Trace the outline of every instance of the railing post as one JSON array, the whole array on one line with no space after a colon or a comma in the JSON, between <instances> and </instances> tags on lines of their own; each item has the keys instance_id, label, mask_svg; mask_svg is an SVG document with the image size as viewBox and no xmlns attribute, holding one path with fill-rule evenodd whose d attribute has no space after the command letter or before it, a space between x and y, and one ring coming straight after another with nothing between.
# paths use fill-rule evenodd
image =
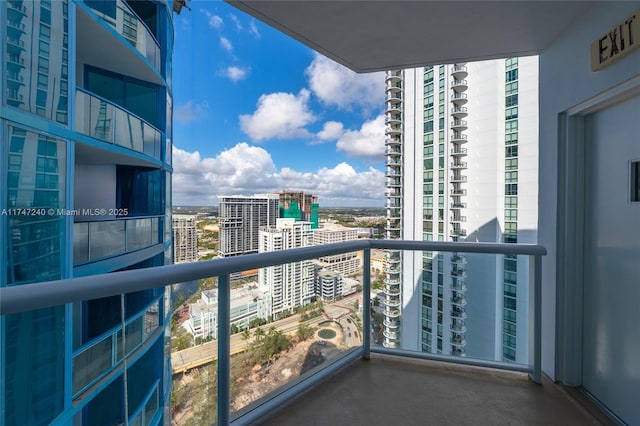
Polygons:
<instances>
[{"instance_id":1,"label":"railing post","mask_svg":"<svg viewBox=\"0 0 640 426\"><path fill-rule=\"evenodd\" d=\"M529 365L529 378L536 383L541 383L541 310L542 292L541 267L542 259L541 255L529 255L530 276L529 283L529 304L530 320Z\"/></svg>"},{"instance_id":2,"label":"railing post","mask_svg":"<svg viewBox=\"0 0 640 426\"><path fill-rule=\"evenodd\" d=\"M221 426L227 426L230 422L230 278L229 274L218 276L218 327L217 331L218 345L218 399L217 403L218 411L218 420L217 424Z\"/></svg>"},{"instance_id":3,"label":"railing post","mask_svg":"<svg viewBox=\"0 0 640 426\"><path fill-rule=\"evenodd\" d=\"M370 296L371 286L371 273L370 275L371 267L371 257L370 248L363 249L363 300L362 304L363 308L363 328L362 332L363 340L363 358L370 359L371 322L371 300Z\"/></svg>"}]
</instances>

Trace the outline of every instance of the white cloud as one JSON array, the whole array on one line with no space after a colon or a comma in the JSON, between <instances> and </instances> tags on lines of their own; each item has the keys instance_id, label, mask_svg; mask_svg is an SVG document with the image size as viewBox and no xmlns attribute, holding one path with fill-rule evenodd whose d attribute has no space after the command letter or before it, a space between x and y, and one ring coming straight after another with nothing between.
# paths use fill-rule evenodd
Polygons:
<instances>
[{"instance_id":1,"label":"white cloud","mask_svg":"<svg viewBox=\"0 0 640 426\"><path fill-rule=\"evenodd\" d=\"M316 53L312 62L305 71L309 82L309 86L313 93L326 105L335 106L342 109L349 110L356 108L363 108L366 114L373 110L381 110L384 105L384 73L358 74L321 55Z\"/></svg>"},{"instance_id":2,"label":"white cloud","mask_svg":"<svg viewBox=\"0 0 640 426\"><path fill-rule=\"evenodd\" d=\"M192 153L173 147L173 204L178 205L211 205L215 203L218 195L250 194L269 192L276 192L285 188L314 193L319 196L320 205L363 206L383 206L385 194L385 180L383 172L373 168L358 173L348 164L343 162L332 168L323 167L315 172L299 172L289 168L284 168L278 172L269 153L264 148L247 145L244 141L212 158L202 158L197 151Z\"/></svg>"},{"instance_id":3,"label":"white cloud","mask_svg":"<svg viewBox=\"0 0 640 426\"><path fill-rule=\"evenodd\" d=\"M249 29L248 31L257 38L261 38L261 34L258 29L255 23L255 21L251 21L249 25Z\"/></svg>"},{"instance_id":4,"label":"white cloud","mask_svg":"<svg viewBox=\"0 0 640 426\"><path fill-rule=\"evenodd\" d=\"M309 132L303 127L316 120L308 105L310 94L308 90L302 89L297 95L283 92L264 94L258 99L256 111L250 115L239 115L241 129L254 141L260 141L265 139L276 138L285 139L299 137L309 137Z\"/></svg>"},{"instance_id":5,"label":"white cloud","mask_svg":"<svg viewBox=\"0 0 640 426\"><path fill-rule=\"evenodd\" d=\"M233 51L233 47L230 41L230 40L225 37L220 37L220 44L222 48L229 52Z\"/></svg>"},{"instance_id":6,"label":"white cloud","mask_svg":"<svg viewBox=\"0 0 640 426\"><path fill-rule=\"evenodd\" d=\"M207 117L210 111L208 102L204 101L196 102L198 101L188 100L185 104L181 105L175 107L173 112L174 114L174 119L179 122L186 123L190 122Z\"/></svg>"},{"instance_id":7,"label":"white cloud","mask_svg":"<svg viewBox=\"0 0 640 426\"><path fill-rule=\"evenodd\" d=\"M359 130L347 130L339 139L336 146L339 151L344 151L348 156L353 157L367 158L373 160L382 160L384 156L384 144L385 136L384 131L385 127L383 115L379 115L376 119L364 122Z\"/></svg>"},{"instance_id":8,"label":"white cloud","mask_svg":"<svg viewBox=\"0 0 640 426\"><path fill-rule=\"evenodd\" d=\"M242 31L243 29L243 27L240 21L237 17L237 16L233 14L229 14L230 19L232 20L236 27L237 31Z\"/></svg>"},{"instance_id":9,"label":"white cloud","mask_svg":"<svg viewBox=\"0 0 640 426\"><path fill-rule=\"evenodd\" d=\"M329 140L336 140L343 135L343 124L339 122L333 121L329 121L324 123L323 130L319 132L316 136L320 139L324 141Z\"/></svg>"},{"instance_id":10,"label":"white cloud","mask_svg":"<svg viewBox=\"0 0 640 426\"><path fill-rule=\"evenodd\" d=\"M246 67L229 66L227 69L222 70L220 74L227 78L228 78L235 82L240 80L247 79L250 69Z\"/></svg>"},{"instance_id":11,"label":"white cloud","mask_svg":"<svg viewBox=\"0 0 640 426\"><path fill-rule=\"evenodd\" d=\"M223 19L219 16L215 15L208 11L203 9L201 9L202 13L204 13L207 17L209 26L213 29L220 29L223 25L224 24Z\"/></svg>"}]
</instances>

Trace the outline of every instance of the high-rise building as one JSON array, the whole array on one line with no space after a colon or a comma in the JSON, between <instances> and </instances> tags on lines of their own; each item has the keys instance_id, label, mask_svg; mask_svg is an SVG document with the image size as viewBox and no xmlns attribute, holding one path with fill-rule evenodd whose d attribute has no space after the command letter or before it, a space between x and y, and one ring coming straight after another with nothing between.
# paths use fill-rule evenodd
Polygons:
<instances>
[{"instance_id":1,"label":"high-rise building","mask_svg":"<svg viewBox=\"0 0 640 426\"><path fill-rule=\"evenodd\" d=\"M339 297L343 295L343 278L342 274L328 270L318 270L315 275L314 286L315 295L323 301L334 301Z\"/></svg>"},{"instance_id":2,"label":"high-rise building","mask_svg":"<svg viewBox=\"0 0 640 426\"><path fill-rule=\"evenodd\" d=\"M172 15L165 1L34 1L10 0L0 2L0 24L2 51L0 122L0 213L0 286L10 286L162 265L171 262L171 64L173 33ZM82 302L2 317L0 325L0 424L132 424L165 423L171 385L171 368L168 356L170 301L163 288Z\"/></svg>"},{"instance_id":3,"label":"high-rise building","mask_svg":"<svg viewBox=\"0 0 640 426\"><path fill-rule=\"evenodd\" d=\"M173 227L173 231L174 263L193 262L198 260L197 231L195 216L181 215L183 216L174 215L172 219Z\"/></svg>"},{"instance_id":4,"label":"high-rise building","mask_svg":"<svg viewBox=\"0 0 640 426\"><path fill-rule=\"evenodd\" d=\"M259 242L259 231L261 226L274 226L279 215L278 194L263 194L251 196L219 196L219 257L228 257L258 252Z\"/></svg>"},{"instance_id":5,"label":"high-rise building","mask_svg":"<svg viewBox=\"0 0 640 426\"><path fill-rule=\"evenodd\" d=\"M524 57L389 71L386 75L386 94L387 238L413 240L535 243L537 223L538 117L538 57ZM388 251L386 267L384 345L429 352L511 361L524 360L528 355L525 329L528 323L528 292L519 282L527 283L527 260L509 256L494 256Z\"/></svg>"},{"instance_id":6,"label":"high-rise building","mask_svg":"<svg viewBox=\"0 0 640 426\"><path fill-rule=\"evenodd\" d=\"M278 319L283 313L292 312L294 308L307 305L311 302L314 296L314 266L310 260L306 260L263 268L259 269L259 290L267 294L269 309L269 318ZM259 253L309 246L312 245L312 231L310 222L296 221L292 218L278 218L275 226L265 226L260 229L260 238Z\"/></svg>"},{"instance_id":7,"label":"high-rise building","mask_svg":"<svg viewBox=\"0 0 640 426\"><path fill-rule=\"evenodd\" d=\"M336 255L319 257L315 263L325 269L345 275L351 275L361 272L361 262L357 252ZM322 228L315 229L313 232L313 244L318 245L349 241L353 241L358 239L356 228L350 228L337 224L329 223L325 223Z\"/></svg>"},{"instance_id":8,"label":"high-rise building","mask_svg":"<svg viewBox=\"0 0 640 426\"><path fill-rule=\"evenodd\" d=\"M286 218L293 218L299 221L307 221L312 223L312 229L317 229L319 226L319 208L318 197L314 195L295 191L286 190L279 193L279 204L280 212L279 217Z\"/></svg>"}]
</instances>

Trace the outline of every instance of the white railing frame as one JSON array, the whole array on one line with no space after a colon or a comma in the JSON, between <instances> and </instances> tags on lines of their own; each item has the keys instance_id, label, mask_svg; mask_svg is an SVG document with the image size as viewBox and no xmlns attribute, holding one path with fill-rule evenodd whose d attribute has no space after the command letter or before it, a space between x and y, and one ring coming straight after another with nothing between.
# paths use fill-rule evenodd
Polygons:
<instances>
[{"instance_id":1,"label":"white railing frame","mask_svg":"<svg viewBox=\"0 0 640 426\"><path fill-rule=\"evenodd\" d=\"M461 242L438 242L364 239L355 241L300 248L205 261L164 266L46 282L20 285L0 288L0 314L4 316L53 306L167 286L172 284L217 276L219 284L218 325L218 425L247 424L255 421L309 387L358 358L369 359L371 351L388 354L528 372L531 380L537 383L541 383L541 259L547 252L541 245ZM371 249L476 253L507 255L528 255L530 259L529 361L527 366L493 361L455 357L379 347L371 348L370 335L370 296L371 280L370 273ZM305 380L282 390L266 402L235 419L230 418L230 301L230 273L265 267L355 251L363 250L363 345Z\"/></svg>"}]
</instances>

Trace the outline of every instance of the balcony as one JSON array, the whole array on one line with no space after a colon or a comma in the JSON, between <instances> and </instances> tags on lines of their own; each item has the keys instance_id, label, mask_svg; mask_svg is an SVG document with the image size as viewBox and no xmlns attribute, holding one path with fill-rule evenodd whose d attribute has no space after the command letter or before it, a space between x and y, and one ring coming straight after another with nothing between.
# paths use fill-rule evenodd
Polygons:
<instances>
[{"instance_id":1,"label":"balcony","mask_svg":"<svg viewBox=\"0 0 640 426\"><path fill-rule=\"evenodd\" d=\"M455 131L462 131L467 129L467 124L466 120L455 120L450 123L451 124L451 128Z\"/></svg>"},{"instance_id":2,"label":"balcony","mask_svg":"<svg viewBox=\"0 0 640 426\"><path fill-rule=\"evenodd\" d=\"M79 265L139 250L157 244L162 231L161 216L140 218L131 218L74 223L74 232L73 253L74 265Z\"/></svg>"},{"instance_id":3,"label":"balcony","mask_svg":"<svg viewBox=\"0 0 640 426\"><path fill-rule=\"evenodd\" d=\"M455 65L451 67L451 75L456 79L461 79L466 78L468 74L467 67L462 65Z\"/></svg>"},{"instance_id":4,"label":"balcony","mask_svg":"<svg viewBox=\"0 0 640 426\"><path fill-rule=\"evenodd\" d=\"M467 182L467 176L464 176L454 175L450 177L450 182L454 182L453 183L457 182L464 183L462 182Z\"/></svg>"},{"instance_id":5,"label":"balcony","mask_svg":"<svg viewBox=\"0 0 640 426\"><path fill-rule=\"evenodd\" d=\"M462 161L455 161L451 163L450 166L453 169L467 169L467 163Z\"/></svg>"},{"instance_id":6,"label":"balcony","mask_svg":"<svg viewBox=\"0 0 640 426\"><path fill-rule=\"evenodd\" d=\"M467 108L465 107L455 106L457 107L452 108L450 112L453 117L457 119L466 117L468 115Z\"/></svg>"},{"instance_id":7,"label":"balcony","mask_svg":"<svg viewBox=\"0 0 640 426\"><path fill-rule=\"evenodd\" d=\"M401 117L398 115L393 115L385 117L385 124L394 125L401 123Z\"/></svg>"},{"instance_id":8,"label":"balcony","mask_svg":"<svg viewBox=\"0 0 640 426\"><path fill-rule=\"evenodd\" d=\"M465 80L460 79L456 79L451 82L451 88L456 91L464 91L468 88L467 81Z\"/></svg>"},{"instance_id":9,"label":"balcony","mask_svg":"<svg viewBox=\"0 0 640 426\"><path fill-rule=\"evenodd\" d=\"M144 119L138 117L117 105L82 89L77 88L76 93L76 123L75 130L83 134L102 141L148 155L157 159L161 158L162 133Z\"/></svg>"},{"instance_id":10,"label":"balcony","mask_svg":"<svg viewBox=\"0 0 640 426\"><path fill-rule=\"evenodd\" d=\"M400 135L402 131L402 127L399 125L390 125L385 128L385 134L391 136Z\"/></svg>"},{"instance_id":11,"label":"balcony","mask_svg":"<svg viewBox=\"0 0 640 426\"><path fill-rule=\"evenodd\" d=\"M385 81L388 82L398 82L402 80L402 71L390 71L386 73L385 77Z\"/></svg>"},{"instance_id":12,"label":"balcony","mask_svg":"<svg viewBox=\"0 0 640 426\"><path fill-rule=\"evenodd\" d=\"M463 93L456 92L452 94L451 99L451 100L454 104L459 106L467 103L467 94Z\"/></svg>"},{"instance_id":13,"label":"balcony","mask_svg":"<svg viewBox=\"0 0 640 426\"><path fill-rule=\"evenodd\" d=\"M465 148L452 148L450 151L452 156L466 156L467 154L467 149Z\"/></svg>"},{"instance_id":14,"label":"balcony","mask_svg":"<svg viewBox=\"0 0 640 426\"><path fill-rule=\"evenodd\" d=\"M219 425L257 423L278 425L301 424L311 416L321 424L336 423L349 415L349 424L398 424L398 409L402 410L402 424L422 424L426 421L464 423L479 416L486 422L521 422L542 423L549 419L566 424L587 424L592 419L549 383L534 386L526 377L538 383L543 382L540 363L540 302L541 276L532 274L530 309L530 357L522 363L507 363L470 358L469 352L461 348L465 343L459 335L452 338L452 356L385 348L373 345L371 335L357 330L370 330L372 318L368 308L362 312L362 327L354 330L359 343L339 352L337 358L320 364L249 406L238 409L231 406L231 382L230 289L230 274L239 271L279 265L360 250L364 251L362 306L370 306L370 249L438 252L512 254L528 257L531 271L538 271L544 249L536 245L428 242L412 241L358 240L353 242L333 244L192 263L128 271L50 282L0 288L0 310L3 316L82 301L167 286L176 283L217 276L219 289L217 359L217 387L212 388L208 399L217 406L217 421ZM106 349L90 355L111 354L118 333L110 334L74 352L74 368L94 366L83 362L85 355L104 344ZM388 306L384 309L387 340L398 338L396 318L400 318L401 312ZM101 375L90 369L79 377L75 390L79 390L101 379ZM451 310L452 323L462 325L467 312L454 306ZM106 362L113 368L123 368L117 357L109 356ZM403 407L389 406L389 395L396 395L395 401L403 401ZM137 341L144 341L146 330L133 341L132 351ZM304 398L293 398L306 390ZM341 404L335 404L336 394L340 397ZM474 366L490 367L491 371ZM147 310L152 315L157 309Z\"/></svg>"},{"instance_id":15,"label":"balcony","mask_svg":"<svg viewBox=\"0 0 640 426\"><path fill-rule=\"evenodd\" d=\"M450 141L453 143L460 144L466 143L467 141L467 135L463 134L461 134L458 132L454 132L454 134L450 137ZM466 155L466 150L465 153Z\"/></svg>"},{"instance_id":16,"label":"balcony","mask_svg":"<svg viewBox=\"0 0 640 426\"><path fill-rule=\"evenodd\" d=\"M96 9L90 10L114 29L119 35L125 39L143 56L147 59L155 69L159 72L160 68L160 60L161 60L159 44L150 30L145 23L125 1L116 0L116 16L121 17L129 24L124 25L101 11ZM91 9L91 3L87 4Z\"/></svg>"}]
</instances>

